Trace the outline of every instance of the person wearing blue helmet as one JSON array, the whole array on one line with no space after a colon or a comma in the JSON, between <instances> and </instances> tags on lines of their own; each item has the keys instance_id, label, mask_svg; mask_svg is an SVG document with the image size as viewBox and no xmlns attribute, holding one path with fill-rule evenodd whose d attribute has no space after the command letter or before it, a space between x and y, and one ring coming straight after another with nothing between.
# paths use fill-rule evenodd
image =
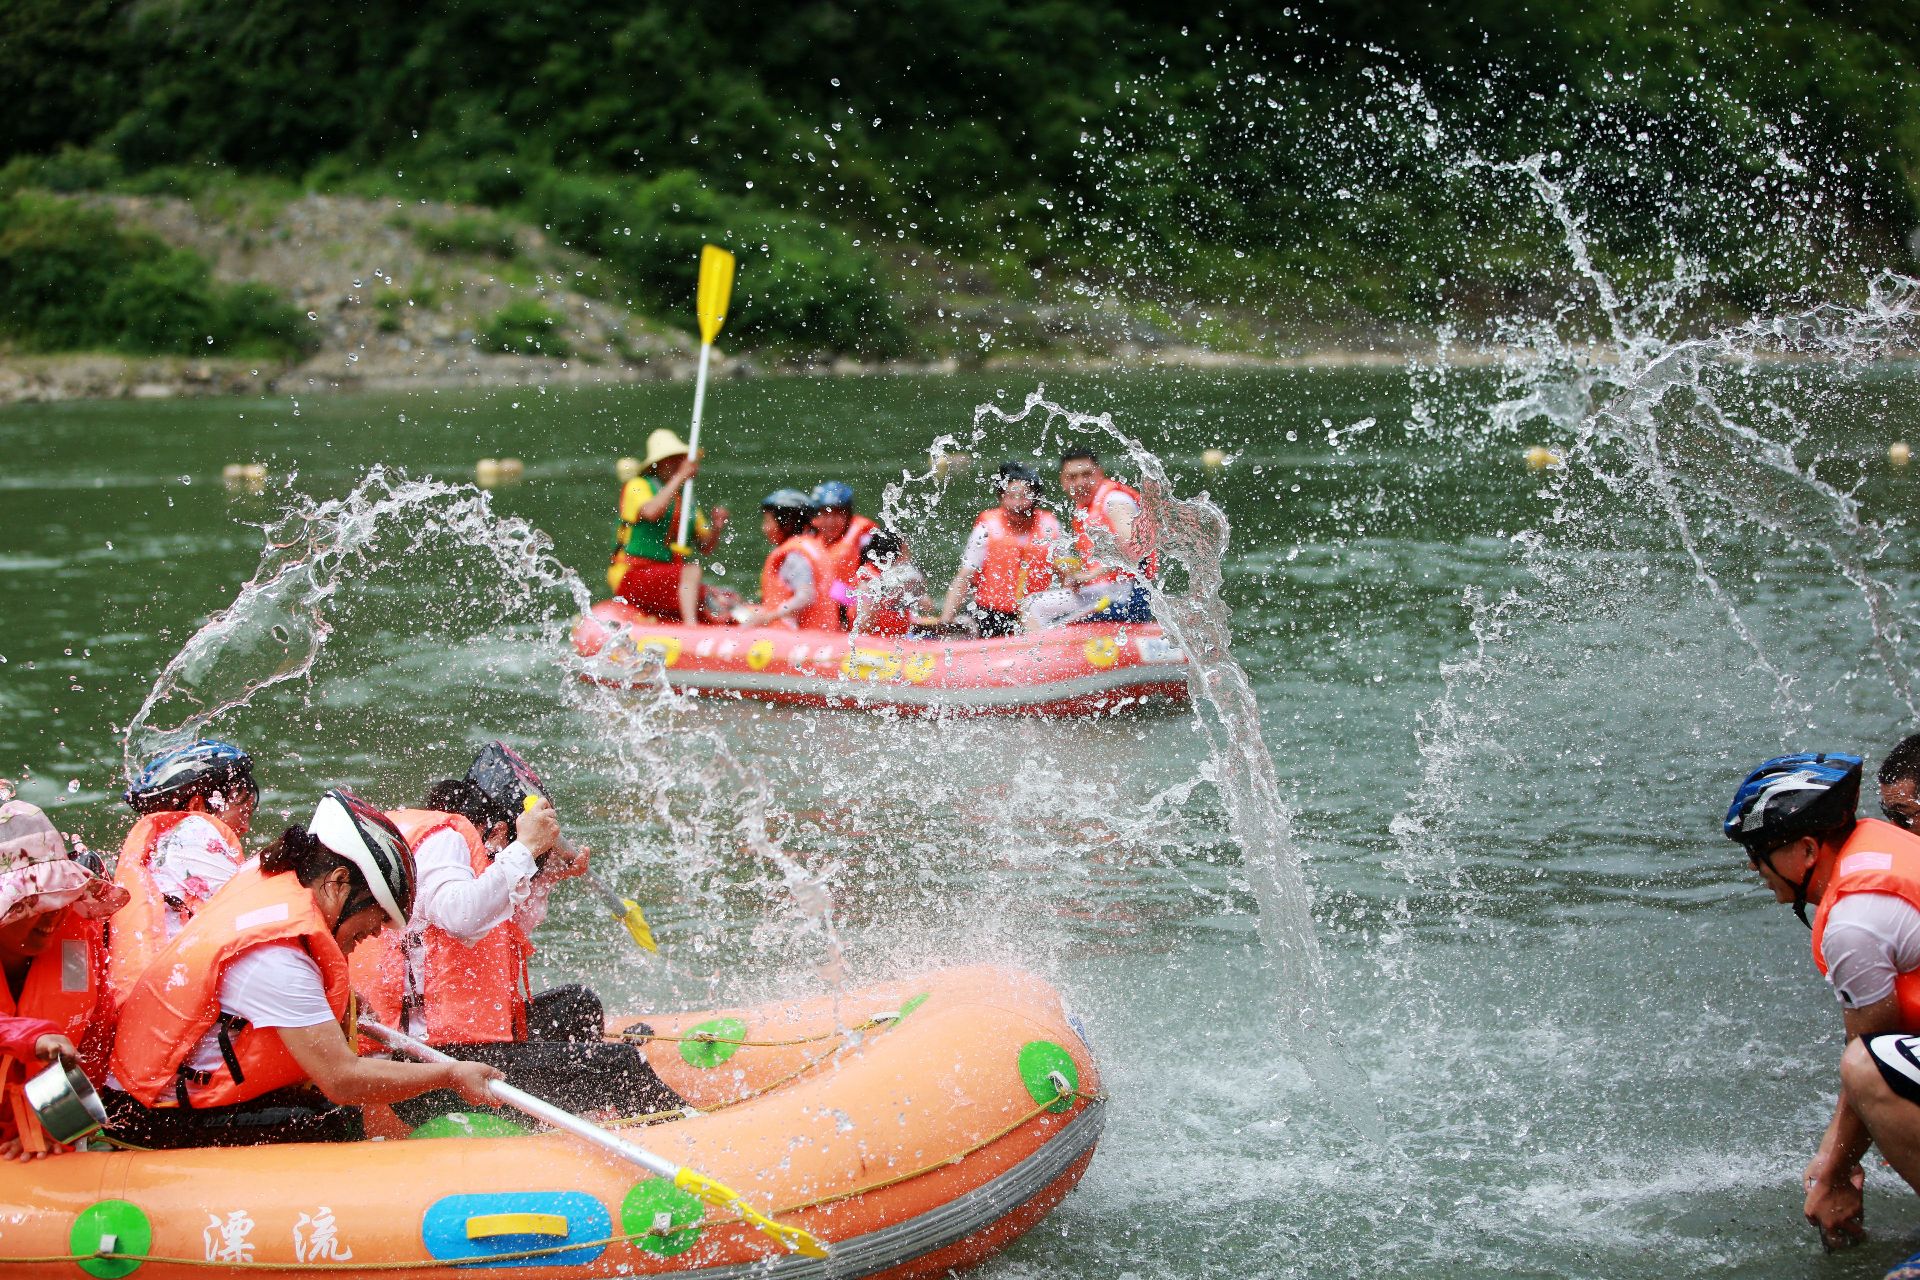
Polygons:
<instances>
[{"instance_id":1,"label":"person wearing blue helmet","mask_svg":"<svg viewBox=\"0 0 1920 1280\"><path fill-rule=\"evenodd\" d=\"M842 629L849 629L857 610L855 580L859 572L862 554L877 528L874 521L854 511L855 494L851 485L839 480L826 480L815 486L809 497L813 508L812 529L827 549L833 574L828 590L840 613Z\"/></svg>"},{"instance_id":2,"label":"person wearing blue helmet","mask_svg":"<svg viewBox=\"0 0 1920 1280\"><path fill-rule=\"evenodd\" d=\"M248 753L221 740L203 739L154 757L139 773L123 797L139 818L123 842L114 880L130 894L130 905L119 915L109 941L109 981L116 995L123 997L156 953L177 935L203 903L230 879L246 857L242 842L249 829L259 796Z\"/></svg>"},{"instance_id":3,"label":"person wearing blue helmet","mask_svg":"<svg viewBox=\"0 0 1920 1280\"><path fill-rule=\"evenodd\" d=\"M1789 904L1811 931L1814 962L1841 1002L1847 1042L1840 1066L1840 1090L1831 1120L1804 1175L1804 1214L1830 1249L1852 1244L1863 1236L1863 1155L1873 1144L1908 1183L1920 1190L1920 837L1882 820L1857 817L1863 762L1859 756L1837 753L1802 753L1766 760L1741 783L1722 823L1724 835L1743 846L1750 864L1782 904ZM1920 1276L1920 1254L1894 1273Z\"/></svg>"}]
</instances>

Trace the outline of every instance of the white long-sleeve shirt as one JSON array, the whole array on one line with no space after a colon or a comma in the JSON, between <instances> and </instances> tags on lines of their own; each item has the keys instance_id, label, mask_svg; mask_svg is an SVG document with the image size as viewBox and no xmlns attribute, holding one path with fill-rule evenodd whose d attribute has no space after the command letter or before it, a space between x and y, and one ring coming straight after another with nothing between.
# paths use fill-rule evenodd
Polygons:
<instances>
[{"instance_id":1,"label":"white long-sleeve shirt","mask_svg":"<svg viewBox=\"0 0 1920 1280\"><path fill-rule=\"evenodd\" d=\"M419 944L420 933L432 925L470 944L512 919L529 933L545 919L548 884L535 884L537 865L531 850L516 840L497 853L492 864L476 877L465 839L450 827L433 833L414 850L416 881L415 902L405 947L413 991L425 989L425 948ZM417 1013L409 1019L409 1034L425 1035L424 1019Z\"/></svg>"}]
</instances>

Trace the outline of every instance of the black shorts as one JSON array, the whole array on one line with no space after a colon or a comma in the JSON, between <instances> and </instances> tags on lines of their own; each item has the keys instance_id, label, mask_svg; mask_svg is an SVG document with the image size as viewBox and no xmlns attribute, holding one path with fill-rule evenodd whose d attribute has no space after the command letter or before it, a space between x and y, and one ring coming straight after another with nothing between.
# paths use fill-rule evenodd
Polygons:
<instances>
[{"instance_id":1,"label":"black shorts","mask_svg":"<svg viewBox=\"0 0 1920 1280\"><path fill-rule=\"evenodd\" d=\"M1896 1032L1866 1037L1866 1049L1888 1085L1897 1095L1910 1102L1920 1106L1920 1037Z\"/></svg>"}]
</instances>

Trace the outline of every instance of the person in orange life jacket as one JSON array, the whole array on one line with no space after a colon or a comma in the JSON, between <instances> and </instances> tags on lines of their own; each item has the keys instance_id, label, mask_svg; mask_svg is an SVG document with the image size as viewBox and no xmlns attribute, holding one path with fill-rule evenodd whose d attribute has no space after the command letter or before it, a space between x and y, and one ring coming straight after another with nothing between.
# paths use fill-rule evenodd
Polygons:
<instances>
[{"instance_id":1,"label":"person in orange life jacket","mask_svg":"<svg viewBox=\"0 0 1920 1280\"><path fill-rule=\"evenodd\" d=\"M663 428L651 432L642 472L623 486L608 582L615 596L658 618L693 625L724 620L730 593L703 586L701 565L673 548L679 529L682 488L698 474L700 462L674 432ZM729 517L725 508L715 507L711 522L696 509L691 526L692 543L701 554L710 554L717 545Z\"/></svg>"},{"instance_id":2,"label":"person in orange life jacket","mask_svg":"<svg viewBox=\"0 0 1920 1280\"><path fill-rule=\"evenodd\" d=\"M404 1017L404 1029L460 1058L491 1063L506 1072L509 1082L572 1110L612 1107L628 1115L678 1108L682 1100L658 1080L635 1045L606 1042L604 1008L593 990L573 983L528 996L529 933L543 920L550 886L585 871L589 853L561 842L557 815L529 767L503 742L484 747L466 777L437 782L429 790L424 808L390 814L413 848L419 880L416 908L398 944L372 956L374 974L356 962L356 978L384 1019ZM451 1095L431 1094L395 1106L396 1115L411 1125L462 1107Z\"/></svg>"},{"instance_id":3,"label":"person in orange life jacket","mask_svg":"<svg viewBox=\"0 0 1920 1280\"><path fill-rule=\"evenodd\" d=\"M877 527L873 521L854 512L854 489L844 481L828 480L816 485L809 496L813 511L812 530L827 548L832 562L834 577L828 591L840 610L842 629L849 629L858 605L854 597L854 580L858 573L862 553Z\"/></svg>"},{"instance_id":4,"label":"person in orange life jacket","mask_svg":"<svg viewBox=\"0 0 1920 1280\"><path fill-rule=\"evenodd\" d=\"M97 1068L107 1057L112 1035L111 998L107 993L103 929L105 918L127 902L126 892L105 879L97 859L83 850L72 853L50 819L36 806L15 800L0 806L0 971L6 982L0 993L0 1159L34 1158L64 1150L43 1131L21 1092L26 1079L54 1060Z\"/></svg>"},{"instance_id":5,"label":"person in orange life jacket","mask_svg":"<svg viewBox=\"0 0 1920 1280\"><path fill-rule=\"evenodd\" d=\"M246 856L241 843L249 828L259 797L248 754L231 744L208 739L164 753L147 764L125 793L124 799L139 817L123 843L114 879L132 898L109 932L109 977L115 996L121 999L160 948L176 935L195 911L236 872Z\"/></svg>"},{"instance_id":6,"label":"person in orange life jacket","mask_svg":"<svg viewBox=\"0 0 1920 1280\"><path fill-rule=\"evenodd\" d=\"M1060 476L1062 488L1073 501L1072 531L1078 566L1062 570L1066 586L1029 598L1025 617L1029 627L1042 628L1069 622L1151 622L1151 599L1144 583L1157 574L1157 558L1138 492L1106 476L1094 451L1076 448L1063 454ZM1118 549L1126 563L1109 564L1098 557L1108 545Z\"/></svg>"},{"instance_id":7,"label":"person in orange life jacket","mask_svg":"<svg viewBox=\"0 0 1920 1280\"><path fill-rule=\"evenodd\" d=\"M964 549L960 568L948 590L938 622L944 625L954 622L971 592L970 618L982 637L1011 636L1020 630L1022 609L1029 597L1051 589L1054 579L1052 556L1061 538L1060 524L1051 513L1037 507L1041 479L1029 466L1010 460L1002 463L993 482L999 490L999 504L979 514Z\"/></svg>"},{"instance_id":8,"label":"person in orange life jacket","mask_svg":"<svg viewBox=\"0 0 1920 1280\"><path fill-rule=\"evenodd\" d=\"M1912 734L1901 740L1883 760L1877 775L1880 807L1887 821L1910 831L1920 831L1920 734Z\"/></svg>"},{"instance_id":9,"label":"person in orange life jacket","mask_svg":"<svg viewBox=\"0 0 1920 1280\"><path fill-rule=\"evenodd\" d=\"M1832 1119L1804 1176L1804 1215L1832 1249L1861 1239L1864 1175L1860 1160L1872 1143L1909 1184L1920 1190L1920 838L1889 823L1856 817L1862 762L1857 755L1799 754L1768 760L1744 779L1724 820L1724 833L1744 847L1750 864L1781 903L1789 903L1812 930L1813 958L1841 1003L1847 1042L1840 1064L1840 1088ZM1920 1270L1920 1254L1904 1265Z\"/></svg>"},{"instance_id":10,"label":"person in orange life jacket","mask_svg":"<svg viewBox=\"0 0 1920 1280\"><path fill-rule=\"evenodd\" d=\"M774 549L768 554L761 573L761 602L758 607L740 610L736 615L744 626L776 625L815 630L840 630L839 607L828 594L834 581L833 560L825 543L809 529L813 513L809 496L789 487L770 494L762 501L762 532Z\"/></svg>"},{"instance_id":11,"label":"person in orange life jacket","mask_svg":"<svg viewBox=\"0 0 1920 1280\"><path fill-rule=\"evenodd\" d=\"M347 958L357 945L389 925L403 927L415 893L411 860L399 831L378 811L342 789L324 794L306 827L292 825L204 906L136 981L121 1009L122 1024L138 1032L117 1039L103 1096L113 1134L144 1147L223 1146L358 1138L363 1135L360 1107L401 1101L437 1088L453 1088L477 1106L492 1101L486 1087L502 1073L483 1063L424 1064L360 1056L347 1028L354 1017Z\"/></svg>"},{"instance_id":12,"label":"person in orange life jacket","mask_svg":"<svg viewBox=\"0 0 1920 1280\"><path fill-rule=\"evenodd\" d=\"M937 626L941 621L924 613L928 602L925 577L912 562L907 544L890 529L878 528L871 534L861 552L861 563L855 577L856 615L852 629L856 634L903 637L912 634L916 628Z\"/></svg>"}]
</instances>

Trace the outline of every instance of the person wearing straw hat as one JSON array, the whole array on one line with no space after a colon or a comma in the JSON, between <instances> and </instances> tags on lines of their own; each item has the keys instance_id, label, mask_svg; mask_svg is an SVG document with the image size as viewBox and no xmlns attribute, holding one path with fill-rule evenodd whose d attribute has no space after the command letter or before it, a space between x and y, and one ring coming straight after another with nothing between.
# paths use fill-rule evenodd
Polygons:
<instances>
[{"instance_id":1,"label":"person wearing straw hat","mask_svg":"<svg viewBox=\"0 0 1920 1280\"><path fill-rule=\"evenodd\" d=\"M6 981L0 988L0 1159L35 1158L62 1150L40 1126L20 1087L35 1069L28 1064L61 1060L73 1066L83 1059L102 1061L108 1053L112 1019L97 1016L107 1003L105 918L128 902L128 893L105 878L96 857L83 850L70 854L67 843L44 812L34 805L13 800L0 807L0 970Z\"/></svg>"},{"instance_id":2,"label":"person wearing straw hat","mask_svg":"<svg viewBox=\"0 0 1920 1280\"><path fill-rule=\"evenodd\" d=\"M687 548L674 546L684 488L699 471L699 461L675 432L661 427L650 434L641 472L623 486L608 578L614 596L656 617L691 624L725 621L730 604L718 601L719 592L702 588L700 563L687 555ZM725 508L715 507L710 522L701 511L693 514L693 541L702 555L713 552L729 517Z\"/></svg>"}]
</instances>

